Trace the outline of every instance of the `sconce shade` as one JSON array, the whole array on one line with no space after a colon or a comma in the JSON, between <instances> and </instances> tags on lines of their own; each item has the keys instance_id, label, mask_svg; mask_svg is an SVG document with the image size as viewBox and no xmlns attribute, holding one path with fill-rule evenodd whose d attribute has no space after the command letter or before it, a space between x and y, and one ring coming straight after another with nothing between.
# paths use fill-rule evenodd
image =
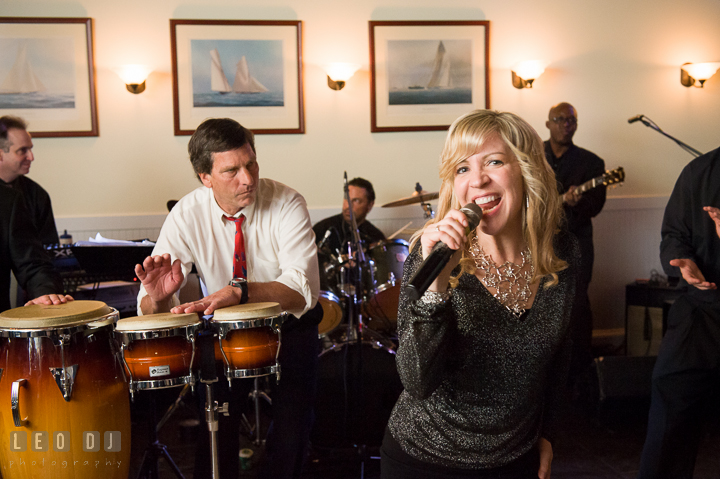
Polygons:
<instances>
[{"instance_id":1,"label":"sconce shade","mask_svg":"<svg viewBox=\"0 0 720 479\"><path fill-rule=\"evenodd\" d=\"M681 66L681 84L684 86L689 87L694 85L702 89L705 81L713 76L720 68L720 62L704 62L702 63L686 63ZM698 85L695 85L697 81Z\"/></svg>"},{"instance_id":2,"label":"sconce shade","mask_svg":"<svg viewBox=\"0 0 720 479\"><path fill-rule=\"evenodd\" d=\"M346 81L350 79L360 67L362 65L350 63L333 63L326 66L325 69L328 79L328 86L334 90L341 90L345 85Z\"/></svg>"},{"instance_id":3,"label":"sconce shade","mask_svg":"<svg viewBox=\"0 0 720 479\"><path fill-rule=\"evenodd\" d=\"M148 67L143 65L134 64L130 65L124 65L116 71L126 85L127 90L135 94L143 92L145 89L145 81L152 70Z\"/></svg>"},{"instance_id":4,"label":"sconce shade","mask_svg":"<svg viewBox=\"0 0 720 479\"><path fill-rule=\"evenodd\" d=\"M519 89L526 88L532 88L532 83L544 72L545 68L544 62L537 60L533 60L529 61L524 61L517 64L512 68L512 82L513 86Z\"/></svg>"}]
</instances>

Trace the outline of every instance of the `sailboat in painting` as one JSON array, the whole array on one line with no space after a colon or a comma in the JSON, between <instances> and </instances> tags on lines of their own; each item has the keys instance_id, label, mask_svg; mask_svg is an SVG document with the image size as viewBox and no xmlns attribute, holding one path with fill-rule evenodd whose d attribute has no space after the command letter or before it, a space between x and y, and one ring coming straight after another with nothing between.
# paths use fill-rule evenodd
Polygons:
<instances>
[{"instance_id":1,"label":"sailboat in painting","mask_svg":"<svg viewBox=\"0 0 720 479\"><path fill-rule=\"evenodd\" d=\"M450 76L451 66L449 57L446 54L446 50L442 41L440 41L438 47L433 64L433 66L430 77L427 83L423 85L410 85L407 89L414 90L432 89L445 88L451 88L451 81Z\"/></svg>"},{"instance_id":2,"label":"sailboat in painting","mask_svg":"<svg viewBox=\"0 0 720 479\"><path fill-rule=\"evenodd\" d=\"M240 57L242 58L237 63L235 77L232 87L230 86L221 64L219 53L217 49L213 49L210 53L211 59L211 90L222 94L229 93L239 93L243 94L250 93L260 93L270 91L266 87L250 74L248 64L245 56Z\"/></svg>"},{"instance_id":3,"label":"sailboat in painting","mask_svg":"<svg viewBox=\"0 0 720 479\"><path fill-rule=\"evenodd\" d=\"M235 79L233 85L233 92L238 93L260 93L270 91L250 74L248 64L245 56L242 56L240 60L237 64Z\"/></svg>"},{"instance_id":4,"label":"sailboat in painting","mask_svg":"<svg viewBox=\"0 0 720 479\"><path fill-rule=\"evenodd\" d=\"M210 73L211 83L211 90L216 92L225 93L232 91L223 69L220 59L219 53L217 49L210 50L211 64L211 69Z\"/></svg>"},{"instance_id":5,"label":"sailboat in painting","mask_svg":"<svg viewBox=\"0 0 720 479\"><path fill-rule=\"evenodd\" d=\"M0 86L0 94L20 94L42 92L47 90L35 73L27 57L27 49L26 45L22 45L19 50L15 61L8 74Z\"/></svg>"},{"instance_id":6,"label":"sailboat in painting","mask_svg":"<svg viewBox=\"0 0 720 479\"><path fill-rule=\"evenodd\" d=\"M427 88L451 88L451 81L450 76L451 66L449 57L446 54L446 50L442 41L440 41L434 62L431 77L427 85Z\"/></svg>"}]
</instances>

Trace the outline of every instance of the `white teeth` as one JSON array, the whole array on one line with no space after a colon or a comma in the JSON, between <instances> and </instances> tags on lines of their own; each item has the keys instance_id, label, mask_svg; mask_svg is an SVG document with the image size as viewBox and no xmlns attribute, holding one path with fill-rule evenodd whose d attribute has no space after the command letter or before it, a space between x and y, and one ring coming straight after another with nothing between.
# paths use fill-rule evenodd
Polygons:
<instances>
[{"instance_id":1,"label":"white teeth","mask_svg":"<svg viewBox=\"0 0 720 479\"><path fill-rule=\"evenodd\" d=\"M494 195L490 196L488 196L479 198L474 201L478 205L482 205L496 200L498 198Z\"/></svg>"}]
</instances>

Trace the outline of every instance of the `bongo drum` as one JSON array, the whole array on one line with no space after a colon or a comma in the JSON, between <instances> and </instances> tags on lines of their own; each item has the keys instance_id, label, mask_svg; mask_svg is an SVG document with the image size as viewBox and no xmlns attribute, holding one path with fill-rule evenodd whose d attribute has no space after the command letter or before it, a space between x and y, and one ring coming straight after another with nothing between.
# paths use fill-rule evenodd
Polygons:
<instances>
[{"instance_id":1,"label":"bongo drum","mask_svg":"<svg viewBox=\"0 0 720 479\"><path fill-rule=\"evenodd\" d=\"M0 314L0 442L0 462L4 479L27 478L128 478L130 458L131 425L128 389L121 366L113 353L117 350L111 333L119 312L100 301L74 301L58 305L34 305L12 309Z\"/></svg>"},{"instance_id":2,"label":"bongo drum","mask_svg":"<svg viewBox=\"0 0 720 479\"><path fill-rule=\"evenodd\" d=\"M225 366L225 374L228 379L265 376L272 374L276 374L279 380L280 372L280 366L277 360L281 344L281 336L280 329L289 314L281 310L280 304L272 302L260 302L233 306L216 310L211 325L217 334L218 340L216 347L216 359L222 360Z\"/></svg>"},{"instance_id":3,"label":"bongo drum","mask_svg":"<svg viewBox=\"0 0 720 479\"><path fill-rule=\"evenodd\" d=\"M122 362L128 374L131 394L138 390L151 389L159 389L189 384L194 385L194 377L192 367L195 354L195 333L202 324L196 313L184 314L160 313L122 319L117 322L114 335L120 344Z\"/></svg>"}]
</instances>

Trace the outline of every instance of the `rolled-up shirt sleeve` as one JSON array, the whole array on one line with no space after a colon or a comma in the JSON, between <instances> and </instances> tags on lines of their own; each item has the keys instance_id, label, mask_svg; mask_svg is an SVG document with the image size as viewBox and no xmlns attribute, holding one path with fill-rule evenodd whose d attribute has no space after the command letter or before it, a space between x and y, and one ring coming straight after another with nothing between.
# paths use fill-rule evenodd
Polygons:
<instances>
[{"instance_id":1,"label":"rolled-up shirt sleeve","mask_svg":"<svg viewBox=\"0 0 720 479\"><path fill-rule=\"evenodd\" d=\"M280 218L276 223L279 229L276 238L278 242L276 250L278 263L281 274L274 280L301 294L305 300L305 309L288 312L298 317L316 305L319 293L319 274L315 238L305 201L300 194L296 194L291 200L284 205L280 212Z\"/></svg>"}]
</instances>

